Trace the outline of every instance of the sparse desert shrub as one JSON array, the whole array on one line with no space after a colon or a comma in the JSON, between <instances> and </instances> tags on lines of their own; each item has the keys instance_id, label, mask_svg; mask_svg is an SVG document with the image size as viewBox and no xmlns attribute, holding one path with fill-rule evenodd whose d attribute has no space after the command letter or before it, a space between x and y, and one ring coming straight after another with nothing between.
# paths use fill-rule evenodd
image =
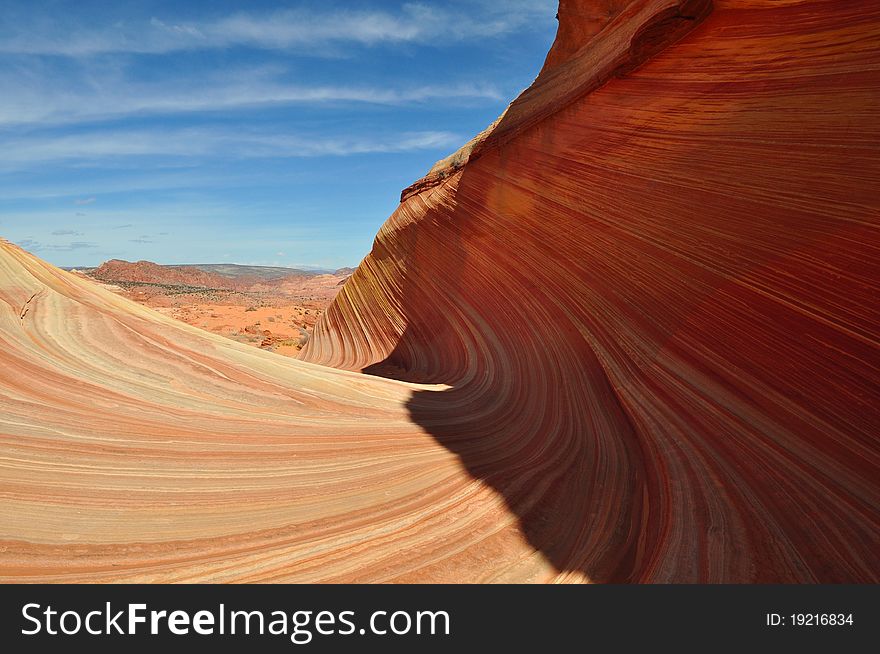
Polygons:
<instances>
[{"instance_id":1,"label":"sparse desert shrub","mask_svg":"<svg viewBox=\"0 0 880 654\"><path fill-rule=\"evenodd\" d=\"M299 339L289 338L290 339L285 339L276 342L277 347L278 346L297 347L301 347Z\"/></svg>"}]
</instances>

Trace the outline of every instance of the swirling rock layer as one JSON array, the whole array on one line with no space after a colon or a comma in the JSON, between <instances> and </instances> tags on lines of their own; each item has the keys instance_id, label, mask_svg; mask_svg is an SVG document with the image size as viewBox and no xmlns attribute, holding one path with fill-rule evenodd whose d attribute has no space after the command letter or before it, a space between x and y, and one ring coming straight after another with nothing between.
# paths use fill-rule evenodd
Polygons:
<instances>
[{"instance_id":1,"label":"swirling rock layer","mask_svg":"<svg viewBox=\"0 0 880 654\"><path fill-rule=\"evenodd\" d=\"M45 263L0 240L0 577L3 581L266 582L545 579L556 574L549 563L527 546L503 501L491 489L471 478L455 456L413 424L405 407L413 391L410 385L316 366L263 352L175 321Z\"/></svg>"},{"instance_id":2,"label":"swirling rock layer","mask_svg":"<svg viewBox=\"0 0 880 654\"><path fill-rule=\"evenodd\" d=\"M878 216L880 212L880 7L866 1L563 1L559 39L539 79L490 130L411 190L318 326L301 362L288 360L183 326L0 242L0 579L22 581L877 581L880 574L880 371L878 367Z\"/></svg>"},{"instance_id":3,"label":"swirling rock layer","mask_svg":"<svg viewBox=\"0 0 880 654\"><path fill-rule=\"evenodd\" d=\"M621 581L876 581L880 572L880 372L878 368L878 216L880 212L880 6L866 2L775 2L719 0L703 22L659 52L667 17L689 14L657 3L628 3L598 32L563 29L559 38L591 38L583 48L561 47L545 72L468 154L467 163L413 189L378 235L374 248L319 325L306 354L312 361L404 379L446 383L452 390L416 392L408 404L412 419L458 456L472 475L491 485L518 517L526 539L560 571L577 571L591 579ZM570 15L587 15L598 3L566 3ZM643 44L655 46L620 48L619 33ZM594 80L595 62L613 62Z\"/></svg>"}]
</instances>

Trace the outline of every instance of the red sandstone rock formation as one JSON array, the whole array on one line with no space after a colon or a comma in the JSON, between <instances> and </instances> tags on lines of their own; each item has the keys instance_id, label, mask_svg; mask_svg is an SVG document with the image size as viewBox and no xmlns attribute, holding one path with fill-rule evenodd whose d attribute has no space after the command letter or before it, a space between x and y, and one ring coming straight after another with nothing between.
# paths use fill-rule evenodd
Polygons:
<instances>
[{"instance_id":1,"label":"red sandstone rock formation","mask_svg":"<svg viewBox=\"0 0 880 654\"><path fill-rule=\"evenodd\" d=\"M317 328L306 358L350 371L284 359L180 324L0 243L0 579L23 581L877 581L880 576L880 372L877 368L880 186L880 7L870 2L757 0L590 2L562 2L560 36L539 79L484 136L409 192Z\"/></svg>"},{"instance_id":2,"label":"red sandstone rock formation","mask_svg":"<svg viewBox=\"0 0 880 654\"><path fill-rule=\"evenodd\" d=\"M877 581L880 574L880 373L877 367L880 187L880 6L870 2L719 0L710 2L562 2L560 36L540 77L485 134L404 193L404 202L379 233L372 252L340 293L304 352L308 360L392 377L449 384L452 390L416 392L408 405L412 418L459 457L472 475L493 487L517 516L528 541L563 571L579 571L595 581Z\"/></svg>"}]
</instances>

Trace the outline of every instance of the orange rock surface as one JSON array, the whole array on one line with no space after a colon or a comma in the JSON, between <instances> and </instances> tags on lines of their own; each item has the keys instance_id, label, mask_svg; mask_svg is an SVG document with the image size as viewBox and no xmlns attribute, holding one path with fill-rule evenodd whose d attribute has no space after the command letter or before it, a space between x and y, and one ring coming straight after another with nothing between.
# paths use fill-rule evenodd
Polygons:
<instances>
[{"instance_id":1,"label":"orange rock surface","mask_svg":"<svg viewBox=\"0 0 880 654\"><path fill-rule=\"evenodd\" d=\"M560 36L540 77L487 132L412 188L323 318L299 362L257 350L176 322L0 242L0 579L21 581L382 581L863 582L880 580L880 370L877 366L880 204L880 6L870 2L757 0L590 2L562 2Z\"/></svg>"},{"instance_id":2,"label":"orange rock surface","mask_svg":"<svg viewBox=\"0 0 880 654\"><path fill-rule=\"evenodd\" d=\"M473 477L493 487L517 516L528 541L559 569L609 581L877 581L880 576L880 306L880 4L868 2L718 1L714 2L562 2L560 39L540 78L462 158L466 162L414 187L377 237L373 251L339 295L304 352L310 361L417 381L448 383L448 392L416 391L408 405L413 420L459 457ZM591 18L599 8L614 15L599 33ZM681 32L682 15L704 16L687 35ZM566 17L587 21L565 26Z\"/></svg>"}]
</instances>

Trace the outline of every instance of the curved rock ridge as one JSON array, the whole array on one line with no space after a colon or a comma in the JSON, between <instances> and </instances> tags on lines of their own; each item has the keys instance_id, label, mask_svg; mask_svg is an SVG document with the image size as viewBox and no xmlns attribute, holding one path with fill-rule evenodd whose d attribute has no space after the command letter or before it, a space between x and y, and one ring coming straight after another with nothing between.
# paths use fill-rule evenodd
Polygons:
<instances>
[{"instance_id":1,"label":"curved rock ridge","mask_svg":"<svg viewBox=\"0 0 880 654\"><path fill-rule=\"evenodd\" d=\"M559 32L540 74L533 84L516 99L498 119L455 153L434 165L428 175L402 191L402 201L415 194L442 182L468 162L501 145L616 76L624 75L698 25L712 9L713 0L564 0L557 15L560 22Z\"/></svg>"},{"instance_id":2,"label":"curved rock ridge","mask_svg":"<svg viewBox=\"0 0 880 654\"><path fill-rule=\"evenodd\" d=\"M407 408L414 386L317 366L256 350L180 323L43 262L7 242L0 243L0 582L293 582L516 581L583 580L582 576L563 575L523 537L517 518L493 489L472 478L456 456L411 422ZM419 387L419 392L441 392L444 386Z\"/></svg>"},{"instance_id":3,"label":"curved rock ridge","mask_svg":"<svg viewBox=\"0 0 880 654\"><path fill-rule=\"evenodd\" d=\"M713 11L687 34L664 35L667 18L692 14L651 12L659 3L569 0L560 6L561 34L535 87L543 89L538 122L508 123L514 107L495 126L510 131L436 183L414 190L381 230L372 251L341 290L300 362L265 353L164 317L0 241L0 581L662 582L878 581L880 566L880 371L877 367L880 186L880 7L857 1L716 0ZM593 80L591 47L607 42L611 26L637 36L648 54L572 95L544 80L573 63L570 79Z\"/></svg>"},{"instance_id":4,"label":"curved rock ridge","mask_svg":"<svg viewBox=\"0 0 880 654\"><path fill-rule=\"evenodd\" d=\"M446 384L446 391L415 389L406 406L411 420L455 455L470 475L501 497L529 545L561 573L602 582L877 582L880 578L880 310L880 4L860 1L718 0L708 3L562 2L560 17L594 17L602 7L607 18L560 26L559 40L538 80L462 157L404 192L404 201L378 233L374 246L318 325L303 355L308 361L420 383ZM703 20L683 35L684 16Z\"/></svg>"}]
</instances>

